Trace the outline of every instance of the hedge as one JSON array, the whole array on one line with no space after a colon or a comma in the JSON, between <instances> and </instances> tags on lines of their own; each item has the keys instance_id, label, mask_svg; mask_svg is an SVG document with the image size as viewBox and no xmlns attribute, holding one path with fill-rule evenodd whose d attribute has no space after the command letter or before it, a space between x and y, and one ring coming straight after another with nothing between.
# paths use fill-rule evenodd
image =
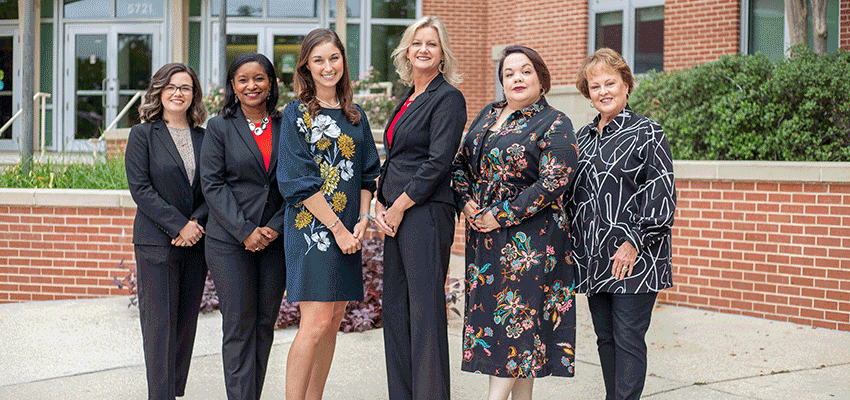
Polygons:
<instances>
[{"instance_id":1,"label":"hedge","mask_svg":"<svg viewBox=\"0 0 850 400\"><path fill-rule=\"evenodd\" d=\"M796 48L788 59L773 64L763 55L726 55L715 61L684 70L662 73L653 73L641 80L628 102L635 112L645 115L661 124L670 142L674 158L684 160L840 161L850 161L850 52L843 50L828 54L816 54L804 48Z\"/></svg>"}]
</instances>

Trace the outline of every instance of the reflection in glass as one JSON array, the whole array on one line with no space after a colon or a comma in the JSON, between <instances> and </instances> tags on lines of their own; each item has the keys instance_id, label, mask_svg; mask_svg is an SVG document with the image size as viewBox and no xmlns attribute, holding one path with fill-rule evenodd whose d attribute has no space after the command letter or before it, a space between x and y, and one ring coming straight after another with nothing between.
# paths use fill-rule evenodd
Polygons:
<instances>
[{"instance_id":1,"label":"reflection in glass","mask_svg":"<svg viewBox=\"0 0 850 400\"><path fill-rule=\"evenodd\" d=\"M258 52L257 35L227 35L226 54L227 60L226 64L228 69L235 57L241 54L251 52Z\"/></svg>"},{"instance_id":2,"label":"reflection in glass","mask_svg":"<svg viewBox=\"0 0 850 400\"><path fill-rule=\"evenodd\" d=\"M103 81L106 77L107 35L82 35L76 35L75 51L76 67L76 90L104 90Z\"/></svg>"},{"instance_id":3,"label":"reflection in glass","mask_svg":"<svg viewBox=\"0 0 850 400\"><path fill-rule=\"evenodd\" d=\"M396 82L399 78L391 59L391 54L398 45L406 26L373 25L371 41L372 45L371 57L372 65L377 73L380 81L387 81ZM403 85L394 85L394 94L396 95L408 89Z\"/></svg>"},{"instance_id":4,"label":"reflection in glass","mask_svg":"<svg viewBox=\"0 0 850 400\"><path fill-rule=\"evenodd\" d=\"M644 73L652 70L663 71L664 22L664 6L657 6L655 7L641 8L635 10L635 51L633 73Z\"/></svg>"},{"instance_id":5,"label":"reflection in glass","mask_svg":"<svg viewBox=\"0 0 850 400\"><path fill-rule=\"evenodd\" d=\"M387 18L408 19L412 19L416 18L416 1L404 0L371 0L372 8L372 18Z\"/></svg>"},{"instance_id":6,"label":"reflection in glass","mask_svg":"<svg viewBox=\"0 0 850 400\"><path fill-rule=\"evenodd\" d=\"M76 114L75 139L82 139L97 138L105 127L104 116L103 95L94 95L84 96L78 95L76 98Z\"/></svg>"},{"instance_id":7,"label":"reflection in glass","mask_svg":"<svg viewBox=\"0 0 850 400\"><path fill-rule=\"evenodd\" d=\"M347 11L346 13L347 17L361 17L360 0L347 0ZM330 18L335 19L336 15L336 0L329 0L330 14Z\"/></svg>"},{"instance_id":8,"label":"reflection in glass","mask_svg":"<svg viewBox=\"0 0 850 400\"><path fill-rule=\"evenodd\" d=\"M64 0L64 18L71 18L87 19L96 18L107 18L112 17L112 10L111 1L108 6L104 4L104 0Z\"/></svg>"},{"instance_id":9,"label":"reflection in glass","mask_svg":"<svg viewBox=\"0 0 850 400\"><path fill-rule=\"evenodd\" d=\"M317 16L317 0L311 0L307 1L303 0L269 0L269 8L268 15L271 17L290 17L313 18ZM335 0L328 0L335 5Z\"/></svg>"},{"instance_id":10,"label":"reflection in glass","mask_svg":"<svg viewBox=\"0 0 850 400\"><path fill-rule=\"evenodd\" d=\"M303 35L288 35L282 36L274 35L273 62L278 79L285 84L290 92L292 88L295 68L301 47L301 43L305 36Z\"/></svg>"},{"instance_id":11,"label":"reflection in glass","mask_svg":"<svg viewBox=\"0 0 850 400\"><path fill-rule=\"evenodd\" d=\"M227 16L244 17L261 17L263 13L263 0L227 0L226 3ZM210 0L212 16L218 16L221 5L220 0Z\"/></svg>"},{"instance_id":12,"label":"reflection in glass","mask_svg":"<svg viewBox=\"0 0 850 400\"><path fill-rule=\"evenodd\" d=\"M749 54L761 53L772 61L777 62L784 58L784 4L783 0L753 0L750 2L749 41Z\"/></svg>"},{"instance_id":13,"label":"reflection in glass","mask_svg":"<svg viewBox=\"0 0 850 400\"><path fill-rule=\"evenodd\" d=\"M152 35L148 34L118 34L118 73L119 89L140 90L146 90L150 82L150 78L152 74Z\"/></svg>"},{"instance_id":14,"label":"reflection in glass","mask_svg":"<svg viewBox=\"0 0 850 400\"><path fill-rule=\"evenodd\" d=\"M596 14L596 22L595 49L606 47L610 48L622 54L622 44L623 16L622 11L616 11L614 12L600 13Z\"/></svg>"},{"instance_id":15,"label":"reflection in glass","mask_svg":"<svg viewBox=\"0 0 850 400\"><path fill-rule=\"evenodd\" d=\"M2 36L0 39L0 71L2 71L2 79L0 79L2 83L2 88L0 88L0 126L6 123L13 114L12 105L13 85L13 41L11 36ZM12 139L12 129L10 126L0 137L0 139Z\"/></svg>"},{"instance_id":16,"label":"reflection in glass","mask_svg":"<svg viewBox=\"0 0 850 400\"><path fill-rule=\"evenodd\" d=\"M18 2L15 0L0 0L0 20L7 19L18 19Z\"/></svg>"}]
</instances>

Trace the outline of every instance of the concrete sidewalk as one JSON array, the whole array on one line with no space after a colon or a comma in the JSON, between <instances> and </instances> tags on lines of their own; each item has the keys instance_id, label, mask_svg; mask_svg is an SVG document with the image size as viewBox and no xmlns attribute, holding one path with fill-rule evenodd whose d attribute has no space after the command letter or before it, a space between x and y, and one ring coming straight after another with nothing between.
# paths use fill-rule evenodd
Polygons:
<instances>
[{"instance_id":1,"label":"concrete sidewalk","mask_svg":"<svg viewBox=\"0 0 850 400\"><path fill-rule=\"evenodd\" d=\"M850 333L678 307L657 306L648 335L650 361L644 399L850 399ZM0 304L0 399L145 399L146 391L138 308L127 308L128 298L101 299ZM375 330L363 333L341 334L326 391L325 399L387 399L382 331ZM578 309L576 378L547 377L535 381L535 399L603 399L604 391L594 337L585 297L581 295L576 297ZM217 312L201 316L185 399L225 399L221 357L221 317ZM460 372L461 320L456 316L450 321L449 334L453 399L486 399L487 376ZM264 391L263 399L284 399L286 356L296 329L277 330Z\"/></svg>"}]
</instances>

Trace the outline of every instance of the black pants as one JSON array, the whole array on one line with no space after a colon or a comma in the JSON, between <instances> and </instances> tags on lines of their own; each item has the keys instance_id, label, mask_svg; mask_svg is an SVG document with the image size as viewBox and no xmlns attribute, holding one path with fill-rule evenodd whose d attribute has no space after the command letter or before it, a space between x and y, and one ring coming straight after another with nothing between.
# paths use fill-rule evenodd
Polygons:
<instances>
[{"instance_id":1,"label":"black pants","mask_svg":"<svg viewBox=\"0 0 850 400\"><path fill-rule=\"evenodd\" d=\"M639 400L644 387L647 367L647 350L645 336L651 321L651 315L657 295L654 291L653 293L623 294L599 293L588 297L588 303L597 339L597 343L606 391L606 400Z\"/></svg>"},{"instance_id":2,"label":"black pants","mask_svg":"<svg viewBox=\"0 0 850 400\"><path fill-rule=\"evenodd\" d=\"M395 237L385 238L383 310L384 337L387 367L389 399L393 400L426 399L437 400L450 398L450 385L445 294L445 283L454 235L454 207L445 203L430 202L407 209Z\"/></svg>"},{"instance_id":3,"label":"black pants","mask_svg":"<svg viewBox=\"0 0 850 400\"><path fill-rule=\"evenodd\" d=\"M204 258L203 243L190 247L134 245L137 268L136 273L142 334L148 387L148 399L172 399L184 395L196 332L200 301L203 291L207 269Z\"/></svg>"},{"instance_id":4,"label":"black pants","mask_svg":"<svg viewBox=\"0 0 850 400\"><path fill-rule=\"evenodd\" d=\"M222 318L223 341L222 352L226 391L229 400L255 400L260 398L274 336L274 326L278 316L285 287L285 266L284 253L278 239L265 249L257 252L249 252L242 246L207 238L206 253L207 261L216 286Z\"/></svg>"}]
</instances>

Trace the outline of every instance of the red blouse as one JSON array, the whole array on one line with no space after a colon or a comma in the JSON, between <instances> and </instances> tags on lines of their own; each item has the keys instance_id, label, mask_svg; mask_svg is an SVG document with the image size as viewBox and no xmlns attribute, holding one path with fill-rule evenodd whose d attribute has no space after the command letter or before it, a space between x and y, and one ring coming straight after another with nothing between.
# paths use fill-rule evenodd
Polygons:
<instances>
[{"instance_id":1,"label":"red blouse","mask_svg":"<svg viewBox=\"0 0 850 400\"><path fill-rule=\"evenodd\" d=\"M412 102L412 101L409 97L404 103L394 118L388 129L387 134L387 147L391 147L394 128L395 125L399 119L399 118L406 110Z\"/></svg>"},{"instance_id":2,"label":"red blouse","mask_svg":"<svg viewBox=\"0 0 850 400\"><path fill-rule=\"evenodd\" d=\"M261 135L258 136L254 134L253 136L262 154L265 166L267 172L269 167L271 157L272 147L272 125L271 120Z\"/></svg>"}]
</instances>

